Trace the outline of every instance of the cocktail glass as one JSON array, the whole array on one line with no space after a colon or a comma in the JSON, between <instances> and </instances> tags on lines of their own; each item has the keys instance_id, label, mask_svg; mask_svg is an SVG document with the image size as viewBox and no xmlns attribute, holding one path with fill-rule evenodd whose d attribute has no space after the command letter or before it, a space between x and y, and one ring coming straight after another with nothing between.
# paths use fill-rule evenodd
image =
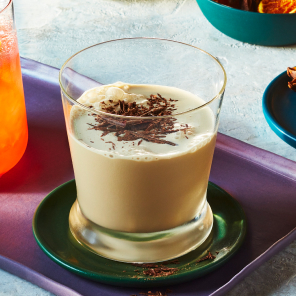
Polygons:
<instances>
[{"instance_id":1,"label":"cocktail glass","mask_svg":"<svg viewBox=\"0 0 296 296\"><path fill-rule=\"evenodd\" d=\"M215 58L201 49L180 42L150 38L128 38L101 43L82 50L66 61L60 72L60 84L69 141L77 188L77 201L73 204L69 217L70 229L73 235L81 244L99 255L115 260L126 262L158 262L178 257L200 246L210 234L213 223L213 215L206 198L208 182L219 120L219 115L226 83L226 74L220 62ZM182 89L183 95L193 95L199 101L197 105L174 115L142 117L116 115L96 110L76 101L85 91L98 86L117 83L118 81L142 85L159 85L167 87L174 92ZM178 142L181 136L185 141L192 136L183 131L194 122L192 132L197 138L181 151L179 145L161 144L160 153L153 153L141 148L144 144L138 140L131 144L135 147L126 155L121 155L119 142L109 141L110 147L105 150L97 147L92 136L86 137L78 132L79 127L87 134L96 121L88 121L78 127L78 119L85 115L86 120L101 119L108 123L114 123L113 130L119 125L132 126L138 121L147 129L158 124L160 120L178 123L181 131L174 133L173 141Z\"/></svg>"},{"instance_id":2,"label":"cocktail glass","mask_svg":"<svg viewBox=\"0 0 296 296\"><path fill-rule=\"evenodd\" d=\"M28 133L26 113L22 80L20 60L18 48L16 31L13 12L13 5L12 0L8 1L0 1L0 107L0 176L7 172L18 163L25 151L28 139Z\"/></svg>"}]
</instances>

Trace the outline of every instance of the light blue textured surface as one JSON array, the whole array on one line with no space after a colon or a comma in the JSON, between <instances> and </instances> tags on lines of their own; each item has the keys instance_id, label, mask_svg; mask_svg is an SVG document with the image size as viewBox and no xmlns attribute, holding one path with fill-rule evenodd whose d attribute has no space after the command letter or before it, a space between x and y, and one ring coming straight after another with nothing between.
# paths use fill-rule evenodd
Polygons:
<instances>
[{"instance_id":1,"label":"light blue textured surface","mask_svg":"<svg viewBox=\"0 0 296 296\"><path fill-rule=\"evenodd\" d=\"M0 296L21 296L19 295L26 296L51 296L55 294L53 294L42 289L13 275L10 274L0 269Z\"/></svg>"},{"instance_id":2,"label":"light blue textured surface","mask_svg":"<svg viewBox=\"0 0 296 296\"><path fill-rule=\"evenodd\" d=\"M90 45L103 41L120 38L145 36L166 38L184 42L197 46L211 53L219 58L225 67L228 75L228 84L221 114L221 121L219 131L223 133L248 143L296 161L295 149L283 142L271 131L264 118L261 106L261 101L264 90L271 80L285 70L287 66L295 66L296 46L283 47L264 47L247 44L234 40L224 35L211 26L202 14L194 0L41 0L14 0L15 7L20 53L22 57L30 58L59 68L67 58L79 50ZM239 284L228 296L264 295L279 296L289 296L296 295L296 241L284 251L270 260ZM21 295L35 295L46 296L51 294L5 272L0 271L0 296Z\"/></svg>"}]
</instances>

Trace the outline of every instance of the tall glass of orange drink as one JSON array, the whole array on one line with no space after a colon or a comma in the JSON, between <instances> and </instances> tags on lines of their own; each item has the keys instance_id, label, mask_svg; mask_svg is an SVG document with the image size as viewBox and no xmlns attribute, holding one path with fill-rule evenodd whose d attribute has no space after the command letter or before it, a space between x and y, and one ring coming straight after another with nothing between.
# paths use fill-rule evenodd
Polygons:
<instances>
[{"instance_id":1,"label":"tall glass of orange drink","mask_svg":"<svg viewBox=\"0 0 296 296\"><path fill-rule=\"evenodd\" d=\"M0 176L7 172L18 163L25 151L28 139L28 133L26 113L22 80L21 71L20 60L18 48L16 31L13 13L13 5L12 0L0 0Z\"/></svg>"}]
</instances>

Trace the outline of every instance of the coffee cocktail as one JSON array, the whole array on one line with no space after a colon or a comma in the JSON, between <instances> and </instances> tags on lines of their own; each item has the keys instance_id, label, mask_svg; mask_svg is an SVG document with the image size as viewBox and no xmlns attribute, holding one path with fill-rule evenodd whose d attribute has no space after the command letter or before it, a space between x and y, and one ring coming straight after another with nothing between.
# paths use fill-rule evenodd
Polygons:
<instances>
[{"instance_id":1,"label":"coffee cocktail","mask_svg":"<svg viewBox=\"0 0 296 296\"><path fill-rule=\"evenodd\" d=\"M76 72L75 67L68 70L65 81L61 75L62 90L69 141L77 188L77 200L71 210L69 221L71 232L77 240L100 255L117 260L129 262L153 262L167 260L183 254L199 246L209 235L213 222L213 216L206 199L207 187L214 150L218 124L218 116L225 84L225 73L220 64L210 56L206 56L215 62L221 80L215 84L220 92L211 106L200 94L171 85L151 84L147 83L113 82L107 84L89 77L89 84L86 76ZM74 80L85 80L89 87L81 90L71 84L71 74ZM160 41L152 39L144 39L144 43ZM71 91L77 98L70 96ZM65 66L61 73L66 73ZM136 43L143 39L136 39Z\"/></svg>"}]
</instances>

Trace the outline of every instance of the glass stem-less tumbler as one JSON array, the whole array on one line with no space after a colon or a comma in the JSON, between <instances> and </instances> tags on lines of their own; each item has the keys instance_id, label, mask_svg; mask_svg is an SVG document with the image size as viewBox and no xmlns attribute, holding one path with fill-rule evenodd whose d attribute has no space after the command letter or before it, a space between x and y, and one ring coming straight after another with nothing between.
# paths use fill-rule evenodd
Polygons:
<instances>
[{"instance_id":1,"label":"glass stem-less tumbler","mask_svg":"<svg viewBox=\"0 0 296 296\"><path fill-rule=\"evenodd\" d=\"M20 60L18 48L16 30L14 20L12 0L8 1L1 0L0 3L0 176L8 171L18 163L25 151L28 139L28 133L26 113L22 80Z\"/></svg>"},{"instance_id":2,"label":"glass stem-less tumbler","mask_svg":"<svg viewBox=\"0 0 296 296\"><path fill-rule=\"evenodd\" d=\"M210 234L213 223L213 215L206 198L209 175L214 151L220 112L226 81L226 74L220 62L209 54L195 47L178 42L151 38L131 38L106 42L92 46L75 54L62 67L60 73L60 84L69 141L77 188L77 199L70 212L69 221L71 233L85 247L102 256L115 260L126 262L156 262L168 260L185 254L201 245Z\"/></svg>"}]
</instances>

